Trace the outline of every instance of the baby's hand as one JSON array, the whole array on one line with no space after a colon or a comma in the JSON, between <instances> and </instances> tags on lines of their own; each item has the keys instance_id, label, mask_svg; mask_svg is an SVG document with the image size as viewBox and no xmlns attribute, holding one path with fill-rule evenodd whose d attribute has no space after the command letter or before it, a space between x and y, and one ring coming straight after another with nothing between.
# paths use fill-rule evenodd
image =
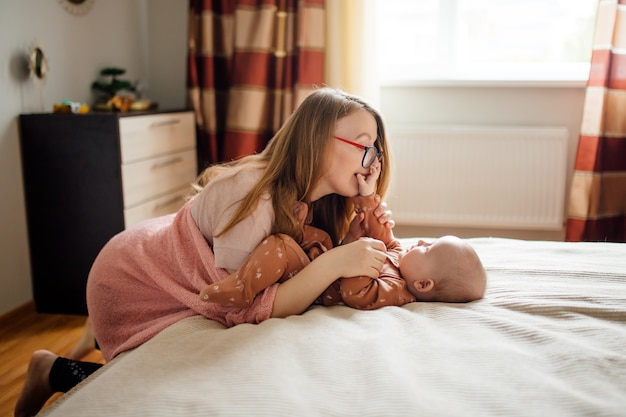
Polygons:
<instances>
[{"instance_id":1,"label":"baby's hand","mask_svg":"<svg viewBox=\"0 0 626 417\"><path fill-rule=\"evenodd\" d=\"M366 215L362 212L357 212L356 216L353 219L350 224L349 230L347 235L343 238L342 244L345 244L353 242L364 236L364 231L362 225Z\"/></svg>"},{"instance_id":2,"label":"baby's hand","mask_svg":"<svg viewBox=\"0 0 626 417\"><path fill-rule=\"evenodd\" d=\"M359 195L364 196L368 196L373 194L376 190L376 182L380 175L381 169L381 163L375 162L369 169L369 174L366 176L361 174L357 174L357 178L359 185Z\"/></svg>"}]
</instances>

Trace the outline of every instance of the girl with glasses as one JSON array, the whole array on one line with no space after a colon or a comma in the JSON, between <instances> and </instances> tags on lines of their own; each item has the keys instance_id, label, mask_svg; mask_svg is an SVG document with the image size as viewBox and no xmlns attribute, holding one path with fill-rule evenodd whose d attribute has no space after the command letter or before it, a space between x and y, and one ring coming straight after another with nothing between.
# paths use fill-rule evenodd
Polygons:
<instances>
[{"instance_id":1,"label":"girl with glasses","mask_svg":"<svg viewBox=\"0 0 626 417\"><path fill-rule=\"evenodd\" d=\"M91 323L99 346L107 361L146 342L168 326L193 315L201 315L230 327L242 323L259 323L271 317L279 318L302 313L339 277L363 275L377 278L386 258L384 243L374 239L360 239L342 245L355 211L349 199L359 194L358 175L368 175L373 154L383 167L378 183L378 193L384 197L389 183L390 162L383 120L379 113L360 98L332 88L320 88L309 95L279 130L261 153L208 168L201 176L202 188L175 214L148 220L115 236L105 245L92 266L87 285L87 300ZM270 234L282 233L300 243L304 236L293 208L304 203L310 216L310 224L328 233L334 247L310 263L286 282L272 285L260 293L247 308L236 308L203 302L197 295L203 288L226 277L240 267L252 251ZM15 409L15 416L35 414L56 389L63 391L81 381L71 376L87 377L94 369L79 362L65 360L47 351L37 351L31 360L24 389ZM388 229L395 225L384 203L374 210L378 222Z\"/></svg>"}]
</instances>

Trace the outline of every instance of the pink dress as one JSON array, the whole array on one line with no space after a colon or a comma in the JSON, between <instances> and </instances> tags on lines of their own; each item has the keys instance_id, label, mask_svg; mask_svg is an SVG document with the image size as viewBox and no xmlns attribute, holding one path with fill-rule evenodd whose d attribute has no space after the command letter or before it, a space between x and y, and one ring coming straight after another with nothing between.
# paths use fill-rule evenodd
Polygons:
<instances>
[{"instance_id":1,"label":"pink dress","mask_svg":"<svg viewBox=\"0 0 626 417\"><path fill-rule=\"evenodd\" d=\"M243 323L258 323L270 318L278 284L266 288L247 308L236 308L203 302L198 295L202 288L226 278L229 274L223 267L239 267L248 254L236 245L255 248L267 234L273 220L273 210L268 199L261 202L250 219L246 219L247 229L223 235L221 239L209 240L210 231L206 231L207 226L219 230L228 219L224 211L209 211L218 204L231 209L257 180L260 170L250 170L215 180L198 195L182 207L177 214L147 220L114 236L103 248L94 262L87 282L87 303L96 338L104 357L108 361L120 353L139 346L169 326L187 317L199 315L215 320L228 327ZM212 251L219 246L222 259L221 265ZM201 219L197 222L192 214L193 208ZM222 197L217 202L213 202L216 193ZM254 222L258 227L250 228L248 222Z\"/></svg>"}]
</instances>

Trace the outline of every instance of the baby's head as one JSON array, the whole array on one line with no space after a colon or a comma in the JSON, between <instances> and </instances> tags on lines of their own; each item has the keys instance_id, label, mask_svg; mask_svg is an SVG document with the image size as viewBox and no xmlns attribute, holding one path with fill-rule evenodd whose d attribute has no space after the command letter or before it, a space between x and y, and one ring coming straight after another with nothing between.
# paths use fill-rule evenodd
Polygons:
<instances>
[{"instance_id":1,"label":"baby's head","mask_svg":"<svg viewBox=\"0 0 626 417\"><path fill-rule=\"evenodd\" d=\"M420 240L417 244L409 248L400 258L399 264L400 272L410 292L420 301L461 302L467 302L483 298L486 287L486 272L479 258L473 248L466 242L455 236L445 236L428 243Z\"/></svg>"}]
</instances>

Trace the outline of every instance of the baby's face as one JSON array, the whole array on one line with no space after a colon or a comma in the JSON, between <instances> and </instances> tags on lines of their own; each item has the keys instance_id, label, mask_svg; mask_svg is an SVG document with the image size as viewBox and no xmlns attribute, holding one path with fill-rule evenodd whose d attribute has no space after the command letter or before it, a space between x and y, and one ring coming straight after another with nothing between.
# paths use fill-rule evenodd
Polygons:
<instances>
[{"instance_id":1,"label":"baby's face","mask_svg":"<svg viewBox=\"0 0 626 417\"><path fill-rule=\"evenodd\" d=\"M399 266L401 275L411 287L413 281L429 278L433 276L432 272L444 262L449 262L451 255L466 245L460 238L454 236L444 236L429 243L421 240L407 250L401 257L399 261Z\"/></svg>"}]
</instances>

